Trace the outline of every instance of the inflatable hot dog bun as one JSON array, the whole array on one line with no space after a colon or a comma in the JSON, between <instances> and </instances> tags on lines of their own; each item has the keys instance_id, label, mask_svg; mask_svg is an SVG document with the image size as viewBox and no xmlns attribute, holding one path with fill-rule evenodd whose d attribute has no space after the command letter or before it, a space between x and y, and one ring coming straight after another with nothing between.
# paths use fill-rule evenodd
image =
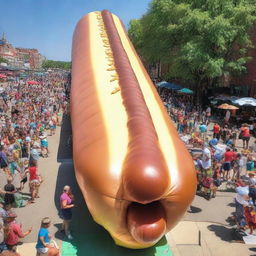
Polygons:
<instances>
[{"instance_id":1,"label":"inflatable hot dog bun","mask_svg":"<svg viewBox=\"0 0 256 256\"><path fill-rule=\"evenodd\" d=\"M73 153L76 177L90 212L94 220L105 228L110 234L118 245L130 248L145 248L154 245L166 233L176 225L193 199L196 186L196 178L192 160L183 143L180 139L150 79L132 45L119 18L105 10L101 12L91 12L78 22L73 36L72 65L71 114L73 137Z\"/></svg>"}]
</instances>

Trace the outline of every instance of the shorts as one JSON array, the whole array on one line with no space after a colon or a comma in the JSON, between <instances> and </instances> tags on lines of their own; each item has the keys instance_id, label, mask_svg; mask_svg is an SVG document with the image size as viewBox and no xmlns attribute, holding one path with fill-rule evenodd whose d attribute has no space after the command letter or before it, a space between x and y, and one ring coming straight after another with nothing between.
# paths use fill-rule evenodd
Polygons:
<instances>
[{"instance_id":1,"label":"shorts","mask_svg":"<svg viewBox=\"0 0 256 256\"><path fill-rule=\"evenodd\" d=\"M31 180L29 184L30 186L30 188L34 189L39 187L40 185L40 184L39 180L33 179L35 180Z\"/></svg>"},{"instance_id":2,"label":"shorts","mask_svg":"<svg viewBox=\"0 0 256 256\"><path fill-rule=\"evenodd\" d=\"M38 253L43 254L47 254L49 249L50 248L44 247L42 248L36 248Z\"/></svg>"},{"instance_id":3,"label":"shorts","mask_svg":"<svg viewBox=\"0 0 256 256\"><path fill-rule=\"evenodd\" d=\"M68 209L61 209L62 216L64 220L71 220L72 218L72 209L70 208L66 208Z\"/></svg>"},{"instance_id":4,"label":"shorts","mask_svg":"<svg viewBox=\"0 0 256 256\"><path fill-rule=\"evenodd\" d=\"M250 136L243 136L242 139L244 141L249 141L250 140Z\"/></svg>"},{"instance_id":5,"label":"shorts","mask_svg":"<svg viewBox=\"0 0 256 256\"><path fill-rule=\"evenodd\" d=\"M48 148L48 142L44 142L42 143L41 141L41 147Z\"/></svg>"},{"instance_id":6,"label":"shorts","mask_svg":"<svg viewBox=\"0 0 256 256\"><path fill-rule=\"evenodd\" d=\"M9 165L5 162L2 162L0 165L1 170L3 168L5 168Z\"/></svg>"},{"instance_id":7,"label":"shorts","mask_svg":"<svg viewBox=\"0 0 256 256\"><path fill-rule=\"evenodd\" d=\"M229 162L224 162L223 165L223 170L226 171L230 171L231 169L231 163Z\"/></svg>"},{"instance_id":8,"label":"shorts","mask_svg":"<svg viewBox=\"0 0 256 256\"><path fill-rule=\"evenodd\" d=\"M0 243L0 253L1 253L5 250L7 250L7 247L5 243L3 242L4 243Z\"/></svg>"}]
</instances>

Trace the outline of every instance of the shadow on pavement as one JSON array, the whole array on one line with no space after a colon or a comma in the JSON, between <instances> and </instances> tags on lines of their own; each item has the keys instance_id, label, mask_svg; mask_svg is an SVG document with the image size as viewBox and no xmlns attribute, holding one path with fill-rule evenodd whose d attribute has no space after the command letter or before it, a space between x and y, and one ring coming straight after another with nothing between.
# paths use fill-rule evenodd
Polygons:
<instances>
[{"instance_id":1,"label":"shadow on pavement","mask_svg":"<svg viewBox=\"0 0 256 256\"><path fill-rule=\"evenodd\" d=\"M235 218L233 216L229 216L226 220L227 223L231 226L235 226L236 224ZM234 215L233 212L232 215Z\"/></svg>"},{"instance_id":2,"label":"shadow on pavement","mask_svg":"<svg viewBox=\"0 0 256 256\"><path fill-rule=\"evenodd\" d=\"M77 253L75 254L66 254L72 256L85 256L122 256L120 255L128 256L153 256L157 255L156 246L147 249L139 250L133 250L117 246L115 244L113 240L107 231L99 225L94 222L88 210L75 178L74 171L72 163L62 163L59 168L55 193L55 205L58 210L60 209L60 205L59 198L62 192L63 186L70 185L74 194L75 198L75 204L76 206L73 210L73 214L71 226L71 231L74 238L71 242L72 246L76 247ZM170 250L167 244L165 236L157 245L158 248L163 246L164 249L168 251L160 255L170 255ZM55 235L58 239L62 240L67 241L63 233L57 231ZM55 225L60 229L61 222Z\"/></svg>"},{"instance_id":3,"label":"shadow on pavement","mask_svg":"<svg viewBox=\"0 0 256 256\"><path fill-rule=\"evenodd\" d=\"M210 231L214 232L216 236L222 239L223 241L230 242L233 240L233 229L230 229L223 226L212 224L213 225L209 225L208 228Z\"/></svg>"},{"instance_id":4,"label":"shadow on pavement","mask_svg":"<svg viewBox=\"0 0 256 256\"><path fill-rule=\"evenodd\" d=\"M256 252L256 248L255 247L253 248L249 248L250 251Z\"/></svg>"},{"instance_id":5,"label":"shadow on pavement","mask_svg":"<svg viewBox=\"0 0 256 256\"><path fill-rule=\"evenodd\" d=\"M194 206L190 206L190 209L187 211L190 213L198 213L202 211L202 209Z\"/></svg>"},{"instance_id":6,"label":"shadow on pavement","mask_svg":"<svg viewBox=\"0 0 256 256\"><path fill-rule=\"evenodd\" d=\"M70 116L67 114L63 114L61 130L60 135L60 139L57 156L57 161L59 162L63 162L67 161L72 160L72 130Z\"/></svg>"},{"instance_id":7,"label":"shadow on pavement","mask_svg":"<svg viewBox=\"0 0 256 256\"><path fill-rule=\"evenodd\" d=\"M227 206L234 207L235 207L235 203L233 202L229 203L228 202Z\"/></svg>"}]
</instances>

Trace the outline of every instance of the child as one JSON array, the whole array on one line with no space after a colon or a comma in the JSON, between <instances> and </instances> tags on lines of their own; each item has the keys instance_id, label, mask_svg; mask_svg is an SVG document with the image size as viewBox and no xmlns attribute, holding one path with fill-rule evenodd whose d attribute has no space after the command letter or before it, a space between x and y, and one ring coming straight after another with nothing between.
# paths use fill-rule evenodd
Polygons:
<instances>
[{"instance_id":1,"label":"child","mask_svg":"<svg viewBox=\"0 0 256 256\"><path fill-rule=\"evenodd\" d=\"M256 227L256 213L253 205L248 205L250 206L245 206L244 209L244 213L246 220L246 221L248 225L250 230L250 234L253 234L253 232Z\"/></svg>"},{"instance_id":2,"label":"child","mask_svg":"<svg viewBox=\"0 0 256 256\"><path fill-rule=\"evenodd\" d=\"M48 147L48 143L47 136L44 132L41 136L39 136L41 143L41 151L42 157L48 157L49 152Z\"/></svg>"},{"instance_id":3,"label":"child","mask_svg":"<svg viewBox=\"0 0 256 256\"><path fill-rule=\"evenodd\" d=\"M212 189L213 180L210 176L206 175L202 178L202 181L203 193L206 199L209 200L211 199L211 195Z\"/></svg>"},{"instance_id":4,"label":"child","mask_svg":"<svg viewBox=\"0 0 256 256\"><path fill-rule=\"evenodd\" d=\"M216 193L218 188L221 184L221 164L219 163L215 163L214 166L213 182L212 187L212 198L215 198L216 197Z\"/></svg>"},{"instance_id":5,"label":"child","mask_svg":"<svg viewBox=\"0 0 256 256\"><path fill-rule=\"evenodd\" d=\"M244 165L243 159L241 154L239 152L236 156L236 160L235 161L233 171L234 169L233 174L232 180L236 179L240 179L240 174L241 176L242 169Z\"/></svg>"}]
</instances>

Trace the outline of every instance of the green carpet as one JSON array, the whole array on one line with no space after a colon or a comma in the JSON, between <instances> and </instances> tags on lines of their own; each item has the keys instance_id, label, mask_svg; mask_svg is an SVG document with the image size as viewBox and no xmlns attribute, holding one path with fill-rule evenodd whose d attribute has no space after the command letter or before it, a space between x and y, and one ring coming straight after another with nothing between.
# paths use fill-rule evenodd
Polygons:
<instances>
[{"instance_id":1,"label":"green carpet","mask_svg":"<svg viewBox=\"0 0 256 256\"><path fill-rule=\"evenodd\" d=\"M75 244L72 240L72 243L67 241L63 241L62 246L62 256L77 256L81 255L88 256L86 255L105 256L119 255L122 256L172 256L172 253L170 248L167 243L165 236L158 244L150 248L141 250L141 249L137 250L133 250L116 246L113 242L107 246L102 246L101 249L94 246L98 246L93 243L89 243L85 241L85 243L80 246L74 245ZM102 245L104 245L106 241L102 241Z\"/></svg>"}]
</instances>

